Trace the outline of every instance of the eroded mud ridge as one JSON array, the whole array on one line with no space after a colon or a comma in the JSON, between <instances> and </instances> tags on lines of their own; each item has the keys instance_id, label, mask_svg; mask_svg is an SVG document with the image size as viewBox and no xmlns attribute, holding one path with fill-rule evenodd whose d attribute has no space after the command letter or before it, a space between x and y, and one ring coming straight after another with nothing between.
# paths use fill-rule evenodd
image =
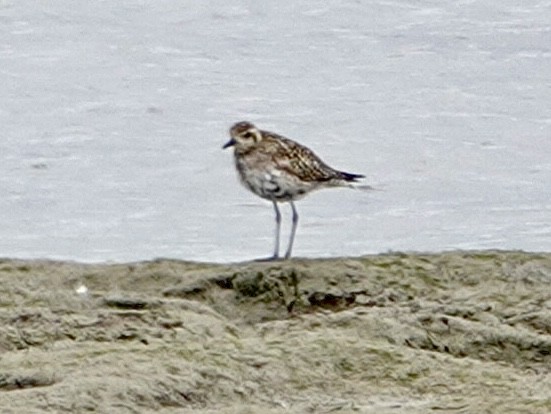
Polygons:
<instances>
[{"instance_id":1,"label":"eroded mud ridge","mask_svg":"<svg viewBox=\"0 0 551 414\"><path fill-rule=\"evenodd\" d=\"M551 254L483 251L434 254L392 254L338 259L221 265L164 260L127 264L88 265L63 262L4 260L0 261L0 406L3 412L100 412L125 413L148 412L274 413L278 412L401 413L456 412L551 413Z\"/></svg>"}]
</instances>

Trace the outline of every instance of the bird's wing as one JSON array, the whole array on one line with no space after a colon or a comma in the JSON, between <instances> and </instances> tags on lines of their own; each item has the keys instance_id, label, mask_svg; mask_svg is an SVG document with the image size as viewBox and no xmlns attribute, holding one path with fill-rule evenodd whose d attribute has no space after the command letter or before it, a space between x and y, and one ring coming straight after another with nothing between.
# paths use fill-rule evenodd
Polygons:
<instances>
[{"instance_id":1,"label":"bird's wing","mask_svg":"<svg viewBox=\"0 0 551 414\"><path fill-rule=\"evenodd\" d=\"M340 173L327 165L310 149L291 140L274 134L268 134L273 140L273 147L272 159L279 169L292 175L297 176L300 180L310 182L325 182L334 179L340 179Z\"/></svg>"}]
</instances>

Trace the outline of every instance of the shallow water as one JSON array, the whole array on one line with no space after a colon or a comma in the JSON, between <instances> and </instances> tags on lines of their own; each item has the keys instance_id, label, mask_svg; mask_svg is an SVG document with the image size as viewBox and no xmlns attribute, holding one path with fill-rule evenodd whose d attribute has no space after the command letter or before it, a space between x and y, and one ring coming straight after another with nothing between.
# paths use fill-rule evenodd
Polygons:
<instances>
[{"instance_id":1,"label":"shallow water","mask_svg":"<svg viewBox=\"0 0 551 414\"><path fill-rule=\"evenodd\" d=\"M381 252L389 250L434 250L484 248L551 250L551 74L551 7L547 1L534 1L521 7L516 1L403 2L399 1L261 2L121 1L112 3L61 0L36 7L35 2L1 1L0 6L0 188L0 256L63 258L90 261L147 259L160 256L209 261L244 260L272 253L273 213L270 204L251 195L237 181L230 152L221 150L231 123L244 118L306 144L336 168L367 175L367 181L381 191L326 190L312 195L297 205L301 218L294 251L296 256L329 256Z\"/></svg>"}]
</instances>

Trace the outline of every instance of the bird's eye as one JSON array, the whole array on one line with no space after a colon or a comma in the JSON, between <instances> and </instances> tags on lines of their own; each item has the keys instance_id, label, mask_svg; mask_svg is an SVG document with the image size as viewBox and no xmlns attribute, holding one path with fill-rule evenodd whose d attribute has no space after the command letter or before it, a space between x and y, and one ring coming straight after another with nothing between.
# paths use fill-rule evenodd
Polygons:
<instances>
[{"instance_id":1,"label":"bird's eye","mask_svg":"<svg viewBox=\"0 0 551 414\"><path fill-rule=\"evenodd\" d=\"M253 138L253 134L251 132L247 132L243 134L243 137L247 139Z\"/></svg>"}]
</instances>

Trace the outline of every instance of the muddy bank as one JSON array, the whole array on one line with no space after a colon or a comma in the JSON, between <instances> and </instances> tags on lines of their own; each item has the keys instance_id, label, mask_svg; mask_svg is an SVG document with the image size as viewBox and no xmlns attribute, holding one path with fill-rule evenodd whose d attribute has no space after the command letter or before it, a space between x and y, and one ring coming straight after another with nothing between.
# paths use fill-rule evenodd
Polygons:
<instances>
[{"instance_id":1,"label":"muddy bank","mask_svg":"<svg viewBox=\"0 0 551 414\"><path fill-rule=\"evenodd\" d=\"M221 265L165 260L126 264L88 265L68 262L0 260L0 405L3 413L78 412L141 413L145 412L260 413L292 412L389 413L551 413L551 254L483 251L434 254L392 254L339 259Z\"/></svg>"}]
</instances>

